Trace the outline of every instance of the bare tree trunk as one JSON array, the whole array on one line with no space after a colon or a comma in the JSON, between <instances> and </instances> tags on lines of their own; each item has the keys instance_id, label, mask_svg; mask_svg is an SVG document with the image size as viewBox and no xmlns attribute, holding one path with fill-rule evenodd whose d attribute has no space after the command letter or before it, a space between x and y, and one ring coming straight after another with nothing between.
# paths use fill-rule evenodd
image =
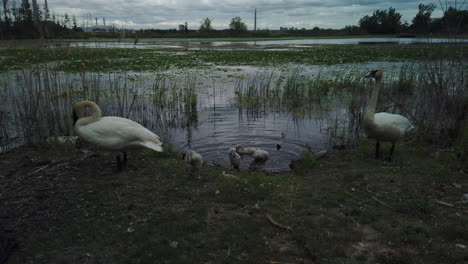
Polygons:
<instances>
[{"instance_id":1,"label":"bare tree trunk","mask_svg":"<svg viewBox=\"0 0 468 264\"><path fill-rule=\"evenodd\" d=\"M3 0L3 4L4 18L5 22L8 22L9 18L8 20L8 8L7 3L8 5L8 0Z\"/></svg>"},{"instance_id":2,"label":"bare tree trunk","mask_svg":"<svg viewBox=\"0 0 468 264\"><path fill-rule=\"evenodd\" d=\"M39 32L41 40L42 39L43 39L42 27L40 18L39 17L39 8L37 4L37 0L32 0L33 11L33 15L34 23Z\"/></svg>"}]
</instances>

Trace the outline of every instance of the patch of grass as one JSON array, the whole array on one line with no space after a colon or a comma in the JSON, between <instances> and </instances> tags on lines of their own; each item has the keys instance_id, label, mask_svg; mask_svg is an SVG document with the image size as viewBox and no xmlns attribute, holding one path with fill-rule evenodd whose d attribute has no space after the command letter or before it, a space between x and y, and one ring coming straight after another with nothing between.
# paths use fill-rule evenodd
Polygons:
<instances>
[{"instance_id":1,"label":"patch of grass","mask_svg":"<svg viewBox=\"0 0 468 264\"><path fill-rule=\"evenodd\" d=\"M10 263L24 263L29 261L62 262L167 263L207 262L218 263L245 263L311 261L323 263L452 263L463 262L463 252L454 244L466 244L468 228L463 211L435 203L436 198L454 204L458 196L440 196L441 185L446 192L454 181L465 186L468 182L444 159L435 159L430 155L435 149L415 143L398 144L394 162L390 164L365 158L372 155L373 141L362 139L349 148L326 159L316 160L308 153L296 173L272 174L261 172L227 172L235 176L223 176L224 167L203 166L200 179L186 175L183 159L167 145L163 153L142 151L129 155L129 166L121 173L107 176L99 175L100 162L112 158L108 154L85 158L76 168L53 174L49 172L55 165L31 175L38 167L21 165L20 153L13 152L1 155L0 166L18 167L20 175L28 175L20 182L11 184L1 205L9 213L4 223L17 233L24 249L14 252ZM42 200L31 200L18 208L17 203L10 203L16 195L21 195L25 184L35 190L44 189L36 185L59 186L53 195L40 194L48 201L47 206L36 207ZM27 152L28 156L39 162L41 158L76 160L83 154L48 150L44 153ZM16 217L21 217L35 207L36 218L26 218L20 227ZM291 233L273 225L266 217L267 212L279 224L293 228Z\"/></svg>"}]
</instances>

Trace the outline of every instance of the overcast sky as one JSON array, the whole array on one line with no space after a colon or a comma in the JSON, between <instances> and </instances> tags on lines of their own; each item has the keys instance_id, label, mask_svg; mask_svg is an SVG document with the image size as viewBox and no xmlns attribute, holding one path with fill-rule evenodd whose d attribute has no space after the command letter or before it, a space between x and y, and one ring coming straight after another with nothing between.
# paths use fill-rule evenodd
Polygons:
<instances>
[{"instance_id":1,"label":"overcast sky","mask_svg":"<svg viewBox=\"0 0 468 264\"><path fill-rule=\"evenodd\" d=\"M257 8L257 29L278 29L282 27L312 28L316 26L323 28L342 28L347 25L356 25L361 17L371 14L375 9L387 9L391 6L403 15L402 20L410 22L417 12L419 3L438 3L438 1L423 1L401 0L394 1L376 0L217 0L104 0L81 0L77 1L63 0L49 0L48 4L52 12L59 14L67 13L77 17L79 24L82 24L85 18L90 15L93 19L97 17L101 26L104 17L108 26L113 23L118 27L122 26L128 28L156 28L161 29L176 28L187 20L189 29L198 29L202 19L206 17L212 19L212 26L216 29L227 29L230 21L234 17L239 16L249 29L253 29L254 21L254 9ZM433 17L439 17L443 14L439 5L433 13ZM39 4L43 0L38 0Z\"/></svg>"}]
</instances>

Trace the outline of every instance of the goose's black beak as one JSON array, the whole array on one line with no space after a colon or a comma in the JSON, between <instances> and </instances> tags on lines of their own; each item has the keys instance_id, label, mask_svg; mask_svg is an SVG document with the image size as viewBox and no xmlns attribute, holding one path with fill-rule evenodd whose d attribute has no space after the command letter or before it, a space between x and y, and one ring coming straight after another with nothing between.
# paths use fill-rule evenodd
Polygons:
<instances>
[{"instance_id":1,"label":"goose's black beak","mask_svg":"<svg viewBox=\"0 0 468 264\"><path fill-rule=\"evenodd\" d=\"M76 113L74 109L73 112L73 126L75 126L76 121L77 123L78 117Z\"/></svg>"}]
</instances>

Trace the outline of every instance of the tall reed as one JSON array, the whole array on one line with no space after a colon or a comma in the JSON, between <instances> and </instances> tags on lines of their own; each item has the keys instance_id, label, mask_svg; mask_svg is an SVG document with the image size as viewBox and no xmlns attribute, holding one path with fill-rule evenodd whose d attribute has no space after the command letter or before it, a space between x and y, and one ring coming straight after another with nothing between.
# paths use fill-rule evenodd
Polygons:
<instances>
[{"instance_id":1,"label":"tall reed","mask_svg":"<svg viewBox=\"0 0 468 264\"><path fill-rule=\"evenodd\" d=\"M139 75L130 75L126 73L93 73L84 71L77 74L60 72L51 70L45 65L34 67L20 71L6 73L1 76L6 85L0 91L1 104L0 113L0 151L8 150L23 142L28 143L35 143L51 136L73 135L72 118L72 105L78 101L87 100L92 100L99 104L104 114L117 116L128 117L159 133L164 139L168 140L172 129L186 125L197 126L197 94L195 86L196 82L195 77L187 77L183 85L166 82L163 77L157 76L155 80L144 78Z\"/></svg>"}]
</instances>

